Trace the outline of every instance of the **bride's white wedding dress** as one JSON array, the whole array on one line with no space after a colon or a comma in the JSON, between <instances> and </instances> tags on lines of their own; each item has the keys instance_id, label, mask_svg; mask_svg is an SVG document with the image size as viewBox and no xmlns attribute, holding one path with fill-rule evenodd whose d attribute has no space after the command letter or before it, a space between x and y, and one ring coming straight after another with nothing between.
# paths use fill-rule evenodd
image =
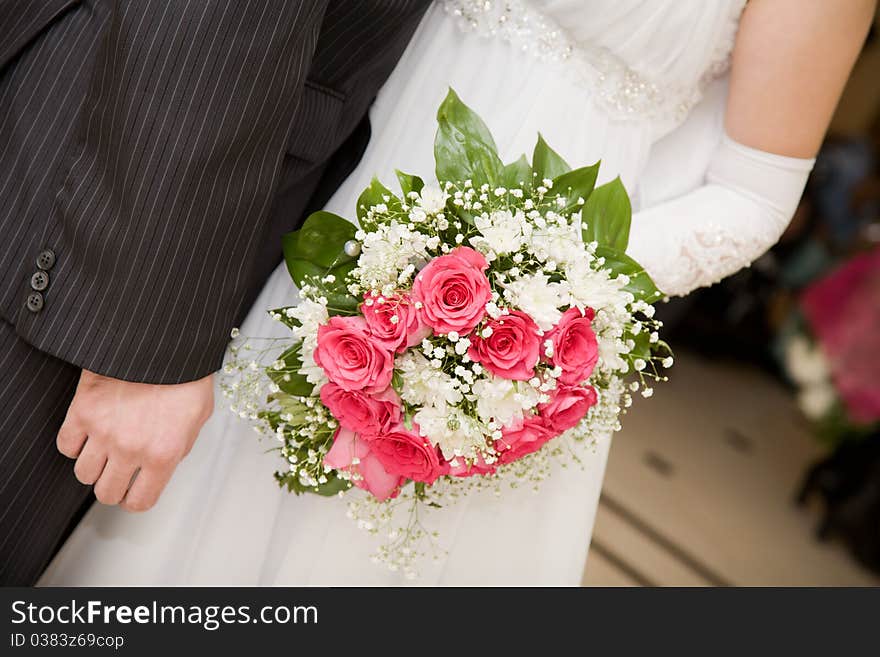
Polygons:
<instances>
[{"instance_id":1,"label":"bride's white wedding dress","mask_svg":"<svg viewBox=\"0 0 880 657\"><path fill-rule=\"evenodd\" d=\"M436 3L426 15L414 39L371 111L373 138L362 162L329 203L327 210L352 218L356 199L375 173L390 186L394 168L427 176L433 172L432 147L436 109L450 86L488 123L505 161L530 152L538 132L575 167L602 160L600 183L620 174L638 209L651 208L703 185L709 160L721 141L724 83L720 78L727 62L744 0L536 0L532 2L473 2ZM345 500L294 496L279 489L271 476L279 463L246 424L223 408L224 399L153 511L131 516L115 508L94 506L43 577L42 584L73 585L204 584L398 584L404 577L369 562L376 541L347 518ZM525 488L507 491L502 498L480 493L434 516L448 557L422 566L420 584L577 584L581 579L611 439L603 439L585 458L583 468L558 469L537 494ZM283 265L276 270L243 326L242 334L256 336L284 335L283 329L267 317L265 309L290 304L296 293ZM709 279L727 272L703 272Z\"/></svg>"}]
</instances>

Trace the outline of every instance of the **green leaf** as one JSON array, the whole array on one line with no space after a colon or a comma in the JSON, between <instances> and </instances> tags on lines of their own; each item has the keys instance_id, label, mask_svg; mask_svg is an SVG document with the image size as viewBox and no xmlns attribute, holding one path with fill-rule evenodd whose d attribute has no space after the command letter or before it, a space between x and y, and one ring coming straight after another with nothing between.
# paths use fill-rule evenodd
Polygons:
<instances>
[{"instance_id":1,"label":"green leaf","mask_svg":"<svg viewBox=\"0 0 880 657\"><path fill-rule=\"evenodd\" d=\"M349 293L348 288L348 278L350 273L357 265L357 261L353 260L333 268L331 272L337 278L333 284L324 284L324 292L328 300L327 307L328 315L347 314L356 314L361 300Z\"/></svg>"},{"instance_id":2,"label":"green leaf","mask_svg":"<svg viewBox=\"0 0 880 657\"><path fill-rule=\"evenodd\" d=\"M463 103L451 88L437 112L438 127L434 147L437 180L441 182L471 179L475 187L487 182L493 186L499 183L503 166L497 152L497 148L487 127L480 117Z\"/></svg>"},{"instance_id":3,"label":"green leaf","mask_svg":"<svg viewBox=\"0 0 880 657\"><path fill-rule=\"evenodd\" d=\"M539 132L538 140L534 149L532 161L532 168L538 181L545 179L554 179L563 174L571 170L571 168L562 157L557 154L546 142Z\"/></svg>"},{"instance_id":4,"label":"green leaf","mask_svg":"<svg viewBox=\"0 0 880 657\"><path fill-rule=\"evenodd\" d=\"M446 121L453 126L469 139L479 142L489 147L492 151L497 153L497 148L489 129L483 121L473 110L463 103L454 90L450 88L444 100L438 109L437 118L440 122Z\"/></svg>"},{"instance_id":5,"label":"green leaf","mask_svg":"<svg viewBox=\"0 0 880 657\"><path fill-rule=\"evenodd\" d=\"M595 189L586 201L582 209L583 233L585 242L596 241L601 245L612 248L620 252L624 252L628 244L629 233L631 220L631 207L628 195L619 177L614 180Z\"/></svg>"},{"instance_id":6,"label":"green leaf","mask_svg":"<svg viewBox=\"0 0 880 657\"><path fill-rule=\"evenodd\" d=\"M454 204L451 197L447 202L445 210L447 217L451 219L456 218L469 226L473 227L475 225L474 216L470 211L466 210L463 206Z\"/></svg>"},{"instance_id":7,"label":"green leaf","mask_svg":"<svg viewBox=\"0 0 880 657\"><path fill-rule=\"evenodd\" d=\"M524 154L519 159L503 167L501 178L501 184L508 188L518 188L526 190L531 189L532 177L532 169Z\"/></svg>"},{"instance_id":8,"label":"green leaf","mask_svg":"<svg viewBox=\"0 0 880 657\"><path fill-rule=\"evenodd\" d=\"M596 251L596 255L605 259L605 266L617 275L624 274L629 277L630 283L623 288L633 294L637 300L642 300L651 304L655 303L663 297L663 293L659 291L650 276L640 264L622 252L610 247L600 245Z\"/></svg>"},{"instance_id":9,"label":"green leaf","mask_svg":"<svg viewBox=\"0 0 880 657\"><path fill-rule=\"evenodd\" d=\"M284 365L283 369L278 370L271 366L266 369L267 375L285 394L296 396L310 396L315 386L308 382L305 376L297 372L302 367L301 350L302 345L299 343L283 352L278 358Z\"/></svg>"},{"instance_id":10,"label":"green leaf","mask_svg":"<svg viewBox=\"0 0 880 657\"><path fill-rule=\"evenodd\" d=\"M337 279L332 283L320 283L321 292L328 299L327 308L329 316L342 314L347 315L356 314L360 300L349 293L346 282L348 275L356 265L356 261L352 260L326 270L310 262L298 261L287 265L295 281L319 280L328 274L334 275Z\"/></svg>"},{"instance_id":11,"label":"green leaf","mask_svg":"<svg viewBox=\"0 0 880 657\"><path fill-rule=\"evenodd\" d=\"M289 233L283 237L283 247L285 258L289 267L291 262L304 261L318 266L326 270L354 259L344 252L344 246L347 241L354 239L356 228L352 223L337 215L321 210L310 215L299 230Z\"/></svg>"},{"instance_id":12,"label":"green leaf","mask_svg":"<svg viewBox=\"0 0 880 657\"><path fill-rule=\"evenodd\" d=\"M283 391L269 395L269 401L274 402L278 405L282 413L287 416L286 423L300 423L304 422L307 415L311 414L311 409L298 397L285 393Z\"/></svg>"},{"instance_id":13,"label":"green leaf","mask_svg":"<svg viewBox=\"0 0 880 657\"><path fill-rule=\"evenodd\" d=\"M562 194L566 199L566 205L561 211L566 214L580 209L582 200L588 201L593 192L600 165L599 161L591 166L584 167L562 174L554 179L552 191L557 194Z\"/></svg>"},{"instance_id":14,"label":"green leaf","mask_svg":"<svg viewBox=\"0 0 880 657\"><path fill-rule=\"evenodd\" d=\"M358 199L357 203L356 214L359 221L364 226L367 212L370 208L384 203L391 210L401 210L401 201L391 190L386 187L375 177L371 181L370 185L364 190Z\"/></svg>"},{"instance_id":15,"label":"green leaf","mask_svg":"<svg viewBox=\"0 0 880 657\"><path fill-rule=\"evenodd\" d=\"M401 371L394 369L392 376L391 385L393 389L399 393L402 389L404 384L403 375Z\"/></svg>"},{"instance_id":16,"label":"green leaf","mask_svg":"<svg viewBox=\"0 0 880 657\"><path fill-rule=\"evenodd\" d=\"M626 333L627 338L633 340L634 346L632 350L627 354L626 359L631 363L637 359L642 359L646 361L650 360L652 356L653 346L650 342L650 332L643 330L639 334L634 334L628 331Z\"/></svg>"},{"instance_id":17,"label":"green leaf","mask_svg":"<svg viewBox=\"0 0 880 657\"><path fill-rule=\"evenodd\" d=\"M420 192L424 186L423 180L419 176L404 173L399 170L394 170L399 181L404 198L406 198L410 192Z\"/></svg>"},{"instance_id":18,"label":"green leaf","mask_svg":"<svg viewBox=\"0 0 880 657\"><path fill-rule=\"evenodd\" d=\"M307 282L322 279L331 273L335 278L334 283L321 283L328 299L328 309L332 314L356 312L358 300L347 292L347 276L356 265L356 258L345 254L344 247L346 242L354 239L356 227L343 218L331 213L322 211L311 214L299 230L284 235L282 239L283 252L288 270L295 283L301 287Z\"/></svg>"},{"instance_id":19,"label":"green leaf","mask_svg":"<svg viewBox=\"0 0 880 657\"><path fill-rule=\"evenodd\" d=\"M315 488L310 488L309 492L315 493L322 496L331 497L336 495L341 491L345 491L351 488L352 484L348 480L342 479L333 474L332 476L328 472L327 476L328 480L325 484L320 484Z\"/></svg>"},{"instance_id":20,"label":"green leaf","mask_svg":"<svg viewBox=\"0 0 880 657\"><path fill-rule=\"evenodd\" d=\"M335 496L341 491L345 491L351 488L352 484L347 480L339 478L332 472L326 474L328 481L324 484L320 484L316 487L306 486L301 483L297 474L288 472L276 472L275 477L279 484L286 487L288 491L298 495L306 493L316 494L327 497Z\"/></svg>"}]
</instances>

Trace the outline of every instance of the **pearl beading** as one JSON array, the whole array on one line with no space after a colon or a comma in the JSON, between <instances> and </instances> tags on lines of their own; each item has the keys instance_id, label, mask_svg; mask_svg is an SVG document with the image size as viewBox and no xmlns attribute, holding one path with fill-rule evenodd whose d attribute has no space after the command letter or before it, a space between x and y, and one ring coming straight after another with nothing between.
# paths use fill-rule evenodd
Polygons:
<instances>
[{"instance_id":1,"label":"pearl beading","mask_svg":"<svg viewBox=\"0 0 880 657\"><path fill-rule=\"evenodd\" d=\"M591 47L573 42L564 31L550 18L521 0L443 0L445 11L456 19L461 29L488 38L498 38L543 61L565 63L595 90L594 101L615 119L646 119L682 121L701 98L707 85L727 70L738 24L746 0L737 0L730 3L730 11L724 32L704 73L695 85L683 86L657 83L630 67L619 57L605 47Z\"/></svg>"}]
</instances>

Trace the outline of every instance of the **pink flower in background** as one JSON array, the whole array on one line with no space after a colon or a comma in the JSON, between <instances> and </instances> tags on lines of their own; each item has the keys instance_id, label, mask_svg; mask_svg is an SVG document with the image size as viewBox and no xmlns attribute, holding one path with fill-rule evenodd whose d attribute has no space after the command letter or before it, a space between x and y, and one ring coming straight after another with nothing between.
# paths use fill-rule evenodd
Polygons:
<instances>
[{"instance_id":1,"label":"pink flower in background","mask_svg":"<svg viewBox=\"0 0 880 657\"><path fill-rule=\"evenodd\" d=\"M391 351L402 353L409 347L417 344L430 335L430 327L423 325L413 300L406 294L397 294L388 296L368 294L360 308L372 336L378 342Z\"/></svg>"},{"instance_id":2,"label":"pink flower in background","mask_svg":"<svg viewBox=\"0 0 880 657\"><path fill-rule=\"evenodd\" d=\"M389 473L371 449L369 443L354 432L341 427L335 432L333 445L324 458L324 464L335 469L359 475L352 478L352 484L367 491L381 501L397 496L401 485L406 481L403 477Z\"/></svg>"},{"instance_id":3,"label":"pink flower in background","mask_svg":"<svg viewBox=\"0 0 880 657\"><path fill-rule=\"evenodd\" d=\"M585 313L574 307L567 310L556 325L547 335L553 345L552 363L562 368L562 374L559 379L561 383L572 385L578 384L589 378L598 359L598 343L591 325L594 315L593 310L588 308Z\"/></svg>"},{"instance_id":4,"label":"pink flower in background","mask_svg":"<svg viewBox=\"0 0 880 657\"><path fill-rule=\"evenodd\" d=\"M412 291L413 298L421 302L423 320L438 334L458 333L462 335L468 334L485 316L485 306L491 299L490 284L484 272L489 267L484 255L468 247L458 247L448 254L431 260L415 278Z\"/></svg>"},{"instance_id":5,"label":"pink flower in background","mask_svg":"<svg viewBox=\"0 0 880 657\"><path fill-rule=\"evenodd\" d=\"M547 403L539 405L538 409L547 426L558 434L574 427L585 417L590 408L597 402L597 394L594 388L590 386L572 386L560 384L552 394L551 400Z\"/></svg>"},{"instance_id":6,"label":"pink flower in background","mask_svg":"<svg viewBox=\"0 0 880 657\"><path fill-rule=\"evenodd\" d=\"M387 431L401 421L401 401L395 391L390 387L384 391L371 395L355 390L346 390L331 382L324 385L320 391L320 397L322 402L339 422L342 427L363 433L376 433Z\"/></svg>"},{"instance_id":7,"label":"pink flower in background","mask_svg":"<svg viewBox=\"0 0 880 657\"><path fill-rule=\"evenodd\" d=\"M369 393L383 392L389 386L393 372L393 353L373 338L363 317L349 317L333 316L328 322L318 328L317 345L313 357L315 361L325 372L329 380L345 390L363 390Z\"/></svg>"},{"instance_id":8,"label":"pink flower in background","mask_svg":"<svg viewBox=\"0 0 880 657\"><path fill-rule=\"evenodd\" d=\"M853 422L864 424L880 421L880 314L880 246L871 251L856 257L809 287L801 299L801 307L814 334L820 344L831 369L835 387Z\"/></svg>"},{"instance_id":9,"label":"pink flower in background","mask_svg":"<svg viewBox=\"0 0 880 657\"><path fill-rule=\"evenodd\" d=\"M510 427L502 428L502 438L495 442L495 448L500 454L499 459L502 464L510 463L538 450L547 442L559 434L547 425L546 419L539 415L534 415L525 418L520 422Z\"/></svg>"},{"instance_id":10,"label":"pink flower in background","mask_svg":"<svg viewBox=\"0 0 880 657\"><path fill-rule=\"evenodd\" d=\"M540 330L530 316L521 311L512 311L507 315L503 315L497 319L488 319L483 329L471 338L472 344L468 352L469 357L497 376L513 380L528 380L534 376L534 369L540 357L540 349L541 343ZM481 337L486 328L490 333L487 337Z\"/></svg>"},{"instance_id":11,"label":"pink flower in background","mask_svg":"<svg viewBox=\"0 0 880 657\"><path fill-rule=\"evenodd\" d=\"M402 424L388 431L367 437L372 453L376 455L387 471L418 482L432 483L444 472L439 460L436 448L416 433L408 430Z\"/></svg>"}]
</instances>

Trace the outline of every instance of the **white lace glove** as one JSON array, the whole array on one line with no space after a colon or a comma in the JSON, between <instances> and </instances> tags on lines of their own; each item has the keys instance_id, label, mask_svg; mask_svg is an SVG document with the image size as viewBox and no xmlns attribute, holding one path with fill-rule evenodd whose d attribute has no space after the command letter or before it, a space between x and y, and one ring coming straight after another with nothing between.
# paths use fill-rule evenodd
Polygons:
<instances>
[{"instance_id":1,"label":"white lace glove","mask_svg":"<svg viewBox=\"0 0 880 657\"><path fill-rule=\"evenodd\" d=\"M778 241L794 213L815 160L781 156L750 148L724 136L708 167L705 185L680 197L633 214L627 253L645 267L661 291L669 295L684 295L699 287L710 285L750 264Z\"/></svg>"}]
</instances>

